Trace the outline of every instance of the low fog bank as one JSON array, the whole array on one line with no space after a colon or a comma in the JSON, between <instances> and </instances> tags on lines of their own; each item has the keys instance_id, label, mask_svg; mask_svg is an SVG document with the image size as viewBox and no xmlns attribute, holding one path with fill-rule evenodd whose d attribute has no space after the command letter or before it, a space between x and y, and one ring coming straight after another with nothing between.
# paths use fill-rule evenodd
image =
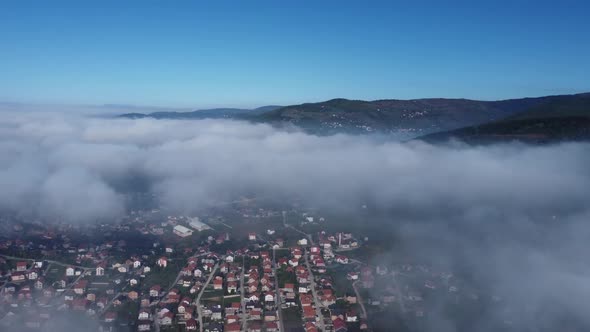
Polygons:
<instances>
[{"instance_id":1,"label":"low fog bank","mask_svg":"<svg viewBox=\"0 0 590 332\"><path fill-rule=\"evenodd\" d=\"M495 213L499 215L534 214L548 215L578 213L584 211L590 192L590 144L567 144L539 147L511 144L483 147L468 147L457 143L435 146L419 142L405 143L374 141L371 137L341 135L318 137L295 131L280 131L269 126L222 120L184 121L105 119L57 116L53 114L13 114L0 120L0 185L5 188L0 195L0 208L44 217L51 216L74 222L87 222L99 218L114 218L123 211L121 194L141 188L156 193L165 205L179 212L192 213L211 204L249 194L298 197L338 209L357 207L364 202L416 218L454 216L470 216L474 219L483 214Z\"/></svg>"},{"instance_id":2,"label":"low fog bank","mask_svg":"<svg viewBox=\"0 0 590 332\"><path fill-rule=\"evenodd\" d=\"M62 220L81 223L117 219L125 212L124 194L138 189L155 193L163 205L180 213L195 213L210 205L248 195L296 198L343 213L354 212L363 204L393 217L380 221L380 227L402 239L425 239L419 243L407 241L405 249L418 257L462 267L488 286L490 293L511 298L517 308L526 307L515 330L534 330L545 325L544 320L561 319L566 314L590 326L585 312L590 304L590 267L585 256L590 229L590 143L574 143L546 146L529 146L517 143L474 147L455 142L435 146L421 142L403 143L379 140L366 136L339 135L320 137L296 131L281 131L270 126L223 120L192 121L104 119L26 113L4 115L0 123L0 207L3 211L43 220ZM492 311L479 316L472 325L477 330L485 331L500 314ZM435 331L461 331L441 310ZM554 316L537 317L549 307Z\"/></svg>"}]
</instances>

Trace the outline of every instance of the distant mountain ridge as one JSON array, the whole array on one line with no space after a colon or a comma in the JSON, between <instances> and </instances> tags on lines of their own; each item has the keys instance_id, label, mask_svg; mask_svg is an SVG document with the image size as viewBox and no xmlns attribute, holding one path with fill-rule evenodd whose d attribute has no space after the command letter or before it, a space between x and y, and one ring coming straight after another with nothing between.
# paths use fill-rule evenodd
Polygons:
<instances>
[{"instance_id":1,"label":"distant mountain ridge","mask_svg":"<svg viewBox=\"0 0 590 332\"><path fill-rule=\"evenodd\" d=\"M465 99L454 99L436 98L405 100L379 100L371 101L336 99L318 103L308 103L284 107L252 117L253 121L265 122L277 124L292 124L311 132L330 133L344 132L355 133L369 133L373 132L405 134L409 136L417 136L430 133L455 129L502 119L555 100L567 100L575 95L565 95L495 101L481 101Z\"/></svg>"},{"instance_id":2,"label":"distant mountain ridge","mask_svg":"<svg viewBox=\"0 0 590 332\"><path fill-rule=\"evenodd\" d=\"M326 135L340 133L350 133L357 134L376 133L393 134L401 138L411 138L436 133L448 132L459 129L491 123L506 119L518 119L522 117L535 117L545 113L560 117L557 113L567 111L570 116L582 114L589 108L587 104L590 93L585 94L561 95L493 101L483 101L464 99L431 98L406 100L391 99L370 101L341 99L334 99L322 102L287 106L267 106L251 110L244 109L226 108L181 112L128 113L120 116L125 118L188 119L224 118L246 120L257 123L267 123L276 126L295 126L307 132Z\"/></svg>"},{"instance_id":3,"label":"distant mountain ridge","mask_svg":"<svg viewBox=\"0 0 590 332\"><path fill-rule=\"evenodd\" d=\"M255 115L274 110L281 107L281 106L268 105L253 109L227 108L221 108L207 109L183 112L175 111L161 111L149 113L127 113L119 115L119 117L134 119L146 118L163 119L205 119L209 118L213 119L226 118L235 118L249 115L250 116Z\"/></svg>"}]
</instances>

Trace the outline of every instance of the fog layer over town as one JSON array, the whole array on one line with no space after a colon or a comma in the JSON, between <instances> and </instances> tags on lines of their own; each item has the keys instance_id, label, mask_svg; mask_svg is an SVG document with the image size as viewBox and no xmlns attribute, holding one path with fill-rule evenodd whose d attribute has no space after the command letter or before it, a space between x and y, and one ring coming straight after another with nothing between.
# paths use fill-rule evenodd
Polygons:
<instances>
[{"instance_id":1,"label":"fog layer over town","mask_svg":"<svg viewBox=\"0 0 590 332\"><path fill-rule=\"evenodd\" d=\"M279 130L270 126L223 120L186 121L103 119L53 113L21 113L5 113L0 123L0 207L3 212L46 222L62 221L80 223L115 220L125 212L125 194L139 190L154 193L163 206L180 213L191 214L209 206L248 196L296 198L308 203L343 213L353 213L364 205L387 216L374 220L418 256L465 267L500 297L510 296L527 309L523 313L522 327L533 328L565 313L590 325L586 313L590 297L589 268L585 253L590 226L590 144L573 143L545 146L529 146L517 143L474 147L457 142L435 145L415 141L404 143L363 136L339 135L324 137L310 135L294 130ZM456 327L442 315L434 331L454 331ZM482 328L502 313L491 312L481 317ZM555 316L538 317L537 313L548 308ZM420 243L402 240L408 238L431 239Z\"/></svg>"}]
</instances>

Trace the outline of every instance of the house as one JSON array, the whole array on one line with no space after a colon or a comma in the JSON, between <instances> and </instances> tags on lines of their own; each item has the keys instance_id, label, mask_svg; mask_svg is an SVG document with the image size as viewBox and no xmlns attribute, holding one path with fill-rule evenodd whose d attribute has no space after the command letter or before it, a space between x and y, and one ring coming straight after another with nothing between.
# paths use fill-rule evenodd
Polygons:
<instances>
[{"instance_id":1,"label":"house","mask_svg":"<svg viewBox=\"0 0 590 332\"><path fill-rule=\"evenodd\" d=\"M190 307L190 305L185 303L180 303L177 308L177 312L180 314L184 314L187 310L188 307Z\"/></svg>"},{"instance_id":2,"label":"house","mask_svg":"<svg viewBox=\"0 0 590 332\"><path fill-rule=\"evenodd\" d=\"M336 262L342 264L347 264L349 263L349 259L346 257L341 255L337 255L335 259Z\"/></svg>"},{"instance_id":3,"label":"house","mask_svg":"<svg viewBox=\"0 0 590 332\"><path fill-rule=\"evenodd\" d=\"M231 281L233 282L228 282L227 289L228 293L236 293L237 291L237 287L238 283L235 281Z\"/></svg>"},{"instance_id":4,"label":"house","mask_svg":"<svg viewBox=\"0 0 590 332\"><path fill-rule=\"evenodd\" d=\"M104 316L104 320L106 323L110 323L115 321L117 317L117 313L112 311L107 311Z\"/></svg>"},{"instance_id":5,"label":"house","mask_svg":"<svg viewBox=\"0 0 590 332\"><path fill-rule=\"evenodd\" d=\"M197 268L197 269L194 270L193 273L195 277L199 278L203 276L203 271Z\"/></svg>"},{"instance_id":6,"label":"house","mask_svg":"<svg viewBox=\"0 0 590 332\"><path fill-rule=\"evenodd\" d=\"M75 275L75 269L72 267L67 267L65 272L66 274L66 276L70 277Z\"/></svg>"},{"instance_id":7,"label":"house","mask_svg":"<svg viewBox=\"0 0 590 332\"><path fill-rule=\"evenodd\" d=\"M358 280L359 278L359 273L357 272L348 272L347 275L347 279L350 280Z\"/></svg>"},{"instance_id":8,"label":"house","mask_svg":"<svg viewBox=\"0 0 590 332\"><path fill-rule=\"evenodd\" d=\"M76 283L73 288L74 292L79 295L83 295L86 290L88 282L88 281L83 279L76 282Z\"/></svg>"},{"instance_id":9,"label":"house","mask_svg":"<svg viewBox=\"0 0 590 332\"><path fill-rule=\"evenodd\" d=\"M278 332L278 325L277 323L273 321L274 322L265 322L265 328L267 332Z\"/></svg>"},{"instance_id":10,"label":"house","mask_svg":"<svg viewBox=\"0 0 590 332\"><path fill-rule=\"evenodd\" d=\"M264 299L265 302L273 302L275 301L274 296L274 294L269 292L265 294Z\"/></svg>"},{"instance_id":11,"label":"house","mask_svg":"<svg viewBox=\"0 0 590 332\"><path fill-rule=\"evenodd\" d=\"M295 288L294 284L290 283L285 283L283 289L284 292L292 293L294 292L294 288Z\"/></svg>"},{"instance_id":12,"label":"house","mask_svg":"<svg viewBox=\"0 0 590 332\"><path fill-rule=\"evenodd\" d=\"M215 306L210 310L212 311L211 318L213 320L222 320L222 308L219 306Z\"/></svg>"},{"instance_id":13,"label":"house","mask_svg":"<svg viewBox=\"0 0 590 332\"><path fill-rule=\"evenodd\" d=\"M180 272L181 275L184 276L191 276L193 273L193 269L192 271L191 267L184 267Z\"/></svg>"},{"instance_id":14,"label":"house","mask_svg":"<svg viewBox=\"0 0 590 332\"><path fill-rule=\"evenodd\" d=\"M258 309L255 309L250 312L250 318L254 320L256 320L261 319L262 311Z\"/></svg>"},{"instance_id":15,"label":"house","mask_svg":"<svg viewBox=\"0 0 590 332\"><path fill-rule=\"evenodd\" d=\"M166 312L160 320L160 325L163 326L168 326L172 325L174 317L174 314L171 312Z\"/></svg>"},{"instance_id":16,"label":"house","mask_svg":"<svg viewBox=\"0 0 590 332\"><path fill-rule=\"evenodd\" d=\"M303 253L301 249L300 248L296 248L292 250L292 254L295 259L298 260L301 258Z\"/></svg>"},{"instance_id":17,"label":"house","mask_svg":"<svg viewBox=\"0 0 590 332\"><path fill-rule=\"evenodd\" d=\"M232 302L229 306L225 308L226 312L226 315L234 315L240 312L241 308L241 303L237 302Z\"/></svg>"},{"instance_id":18,"label":"house","mask_svg":"<svg viewBox=\"0 0 590 332\"><path fill-rule=\"evenodd\" d=\"M167 258L165 257L160 257L157 261L157 265L160 267L165 268L167 267Z\"/></svg>"},{"instance_id":19,"label":"house","mask_svg":"<svg viewBox=\"0 0 590 332\"><path fill-rule=\"evenodd\" d=\"M27 270L27 262L25 261L20 261L16 263L16 271L18 272L22 272Z\"/></svg>"},{"instance_id":20,"label":"house","mask_svg":"<svg viewBox=\"0 0 590 332\"><path fill-rule=\"evenodd\" d=\"M248 301L254 301L256 302L260 300L259 296L256 294L251 294L245 297Z\"/></svg>"},{"instance_id":21,"label":"house","mask_svg":"<svg viewBox=\"0 0 590 332\"><path fill-rule=\"evenodd\" d=\"M147 266L144 266L143 271L144 274L151 272L151 267Z\"/></svg>"},{"instance_id":22,"label":"house","mask_svg":"<svg viewBox=\"0 0 590 332\"><path fill-rule=\"evenodd\" d=\"M271 322L276 321L277 317L277 315L276 311L266 311L264 314L264 321L267 322Z\"/></svg>"},{"instance_id":23,"label":"house","mask_svg":"<svg viewBox=\"0 0 590 332\"><path fill-rule=\"evenodd\" d=\"M134 278L132 278L129 280L129 284L132 286L134 286L138 284L138 279Z\"/></svg>"},{"instance_id":24,"label":"house","mask_svg":"<svg viewBox=\"0 0 590 332\"><path fill-rule=\"evenodd\" d=\"M144 332L146 331L150 331L151 329L151 321L138 321L137 325L138 327L138 331Z\"/></svg>"},{"instance_id":25,"label":"house","mask_svg":"<svg viewBox=\"0 0 590 332\"><path fill-rule=\"evenodd\" d=\"M341 318L335 318L337 319L333 320L333 331L336 332L348 332L346 324Z\"/></svg>"},{"instance_id":26,"label":"house","mask_svg":"<svg viewBox=\"0 0 590 332\"><path fill-rule=\"evenodd\" d=\"M220 277L216 277L213 282L213 288L216 290L222 290L223 288L223 279Z\"/></svg>"},{"instance_id":27,"label":"house","mask_svg":"<svg viewBox=\"0 0 590 332\"><path fill-rule=\"evenodd\" d=\"M241 331L241 327L239 323L229 323L231 324L226 324L224 327L224 332L239 332Z\"/></svg>"},{"instance_id":28,"label":"house","mask_svg":"<svg viewBox=\"0 0 590 332\"><path fill-rule=\"evenodd\" d=\"M252 241L256 241L256 233L251 232L249 233L248 234L248 240Z\"/></svg>"},{"instance_id":29,"label":"house","mask_svg":"<svg viewBox=\"0 0 590 332\"><path fill-rule=\"evenodd\" d=\"M104 276L105 274L105 270L106 264L107 263L103 262L98 265L97 265L95 274L97 275L95 276Z\"/></svg>"},{"instance_id":30,"label":"house","mask_svg":"<svg viewBox=\"0 0 590 332\"><path fill-rule=\"evenodd\" d=\"M34 288L38 290L39 290L43 289L44 283L43 279L42 278L38 278L35 282L34 284Z\"/></svg>"},{"instance_id":31,"label":"house","mask_svg":"<svg viewBox=\"0 0 590 332\"><path fill-rule=\"evenodd\" d=\"M140 307L149 307L151 302L150 298L146 296L142 296L141 300L140 301Z\"/></svg>"},{"instance_id":32,"label":"house","mask_svg":"<svg viewBox=\"0 0 590 332\"><path fill-rule=\"evenodd\" d=\"M150 318L150 311L146 309L141 309L139 312L138 316L138 320L149 320Z\"/></svg>"},{"instance_id":33,"label":"house","mask_svg":"<svg viewBox=\"0 0 590 332\"><path fill-rule=\"evenodd\" d=\"M160 295L161 290L161 286L159 285L155 285L151 287L149 293L150 297L159 297Z\"/></svg>"},{"instance_id":34,"label":"house","mask_svg":"<svg viewBox=\"0 0 590 332\"><path fill-rule=\"evenodd\" d=\"M201 286L197 284L196 284L194 285L193 285L189 291L190 294L194 294L199 292L201 288Z\"/></svg>"},{"instance_id":35,"label":"house","mask_svg":"<svg viewBox=\"0 0 590 332\"><path fill-rule=\"evenodd\" d=\"M24 272L13 272L11 276L11 280L14 282L18 282L26 280Z\"/></svg>"},{"instance_id":36,"label":"house","mask_svg":"<svg viewBox=\"0 0 590 332\"><path fill-rule=\"evenodd\" d=\"M197 322L196 320L191 318L186 321L185 329L188 331L193 331L197 330Z\"/></svg>"},{"instance_id":37,"label":"house","mask_svg":"<svg viewBox=\"0 0 590 332\"><path fill-rule=\"evenodd\" d=\"M303 246L307 246L308 242L309 241L305 238L303 238L299 240L298 239L297 244Z\"/></svg>"},{"instance_id":38,"label":"house","mask_svg":"<svg viewBox=\"0 0 590 332\"><path fill-rule=\"evenodd\" d=\"M351 309L346 312L346 322L357 322L358 320L358 316L356 312L357 311L355 311Z\"/></svg>"},{"instance_id":39,"label":"house","mask_svg":"<svg viewBox=\"0 0 590 332\"><path fill-rule=\"evenodd\" d=\"M139 297L139 293L137 291L133 291L133 290L127 293L127 297L132 300L137 300Z\"/></svg>"}]
</instances>

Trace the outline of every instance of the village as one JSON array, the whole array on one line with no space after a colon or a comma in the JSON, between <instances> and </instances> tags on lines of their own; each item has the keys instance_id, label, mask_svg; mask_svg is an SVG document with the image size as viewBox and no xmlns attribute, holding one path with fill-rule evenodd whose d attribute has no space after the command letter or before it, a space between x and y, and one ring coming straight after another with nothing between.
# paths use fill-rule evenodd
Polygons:
<instances>
[{"instance_id":1,"label":"village","mask_svg":"<svg viewBox=\"0 0 590 332\"><path fill-rule=\"evenodd\" d=\"M280 211L269 212L259 209L240 213L251 222L231 223L222 217L208 218L206 223L197 217L164 216L157 210L131 213L123 222L116 225L99 225L93 230L83 230L70 225L59 228L41 229L37 226L15 225L11 231L17 238L0 240L0 326L7 331L12 327L34 331L44 331L59 316L70 313L77 314L95 322L97 331L197 331L201 332L372 331L372 318L390 310L403 319L419 319L428 313L422 302L423 293L442 288L450 297L461 292L450 272L436 272L419 265L388 266L353 258L355 252L361 251L366 240L344 230L329 232L323 229L324 218L305 213ZM104 235L112 240L98 241L96 231ZM309 224L318 232L304 232ZM83 234L78 241L73 234Z\"/></svg>"}]
</instances>

